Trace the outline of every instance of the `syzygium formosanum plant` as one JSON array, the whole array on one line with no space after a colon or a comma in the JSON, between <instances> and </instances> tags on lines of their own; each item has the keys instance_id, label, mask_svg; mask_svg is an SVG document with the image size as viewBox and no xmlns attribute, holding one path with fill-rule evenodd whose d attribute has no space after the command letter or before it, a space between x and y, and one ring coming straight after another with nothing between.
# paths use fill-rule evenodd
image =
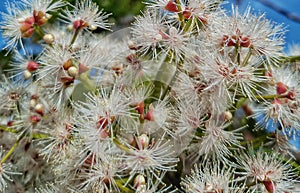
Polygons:
<instances>
[{"instance_id":1,"label":"syzygium formosanum plant","mask_svg":"<svg viewBox=\"0 0 300 193\"><path fill-rule=\"evenodd\" d=\"M19 188L25 191L42 193L65 192L180 192L239 192L256 191L273 193L278 192L294 192L294 186L298 181L298 173L292 160L288 140L290 135L297 136L299 125L299 70L294 63L300 59L296 56L285 56L282 50L284 43L284 28L266 19L263 15L252 15L250 7L243 14L234 6L230 16L220 7L221 1L195 0L186 1L168 0L148 1L146 8L129 29L130 37L122 30L109 37L121 36L122 41L92 33L97 29L108 29L111 25L108 21L109 14L105 13L90 0L78 1L68 9L63 1L38 0L24 0L17 3L7 3L7 13L2 13L4 21L1 27L4 36L7 40L7 50L15 52L15 58L11 63L12 68L8 73L11 77L3 77L0 89L1 129L3 133L1 140L0 162L0 192L15 192ZM44 48L38 56L33 56L22 43L25 38L36 38ZM247 128L247 119L237 119L241 116L258 119L257 124ZM55 11L60 11L57 23L47 23ZM268 134L257 130L275 126L274 132ZM182 178L181 182L173 176L171 172ZM14 51L17 45L21 46L21 52ZM191 164L197 164L191 173ZM242 109L245 113L236 113Z\"/></svg>"}]
</instances>

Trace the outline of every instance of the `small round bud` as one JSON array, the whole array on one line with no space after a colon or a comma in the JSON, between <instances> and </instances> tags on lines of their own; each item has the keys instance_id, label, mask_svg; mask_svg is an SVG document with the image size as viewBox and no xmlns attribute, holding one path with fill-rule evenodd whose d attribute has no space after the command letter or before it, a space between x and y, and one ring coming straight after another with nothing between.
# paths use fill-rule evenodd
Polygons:
<instances>
[{"instance_id":1,"label":"small round bud","mask_svg":"<svg viewBox=\"0 0 300 193\"><path fill-rule=\"evenodd\" d=\"M35 111L36 112L40 114L43 114L44 110L44 106L40 103L38 103L38 105L37 103L34 109Z\"/></svg>"},{"instance_id":2,"label":"small round bud","mask_svg":"<svg viewBox=\"0 0 300 193\"><path fill-rule=\"evenodd\" d=\"M48 44L52 44L55 40L55 38L53 34L46 34L43 36L43 40Z\"/></svg>"},{"instance_id":3,"label":"small round bud","mask_svg":"<svg viewBox=\"0 0 300 193\"><path fill-rule=\"evenodd\" d=\"M36 99L31 99L30 102L30 106L31 108L35 108L35 107L37 103Z\"/></svg>"},{"instance_id":4,"label":"small round bud","mask_svg":"<svg viewBox=\"0 0 300 193\"><path fill-rule=\"evenodd\" d=\"M31 78L32 74L29 70L25 70L23 73L24 75L24 77L27 81L27 79Z\"/></svg>"},{"instance_id":5,"label":"small round bud","mask_svg":"<svg viewBox=\"0 0 300 193\"><path fill-rule=\"evenodd\" d=\"M144 176L140 174L136 176L134 180L134 187L137 188L142 185L145 185L146 181Z\"/></svg>"},{"instance_id":6,"label":"small round bud","mask_svg":"<svg viewBox=\"0 0 300 193\"><path fill-rule=\"evenodd\" d=\"M97 29L97 26L93 25L89 25L89 29L93 31Z\"/></svg>"},{"instance_id":7,"label":"small round bud","mask_svg":"<svg viewBox=\"0 0 300 193\"><path fill-rule=\"evenodd\" d=\"M223 113L225 121L226 120L227 121L231 120L233 116L231 112L229 111L227 111Z\"/></svg>"},{"instance_id":8,"label":"small round bud","mask_svg":"<svg viewBox=\"0 0 300 193\"><path fill-rule=\"evenodd\" d=\"M67 29L70 31L72 31L74 28L72 24L71 24L67 26Z\"/></svg>"},{"instance_id":9,"label":"small round bud","mask_svg":"<svg viewBox=\"0 0 300 193\"><path fill-rule=\"evenodd\" d=\"M131 49L136 50L137 48L137 47L136 43L131 40L129 40L127 44L128 44L129 49Z\"/></svg>"},{"instance_id":10,"label":"small round bud","mask_svg":"<svg viewBox=\"0 0 300 193\"><path fill-rule=\"evenodd\" d=\"M158 41L162 41L163 38L161 34L160 35L159 33L155 35L155 40Z\"/></svg>"},{"instance_id":11,"label":"small round bud","mask_svg":"<svg viewBox=\"0 0 300 193\"><path fill-rule=\"evenodd\" d=\"M138 141L139 143L142 147L143 148L147 147L149 144L150 139L149 138L146 134L143 134L138 137Z\"/></svg>"},{"instance_id":12,"label":"small round bud","mask_svg":"<svg viewBox=\"0 0 300 193\"><path fill-rule=\"evenodd\" d=\"M78 69L76 67L72 66L68 68L68 74L73 77L77 77L76 76L78 73Z\"/></svg>"}]
</instances>

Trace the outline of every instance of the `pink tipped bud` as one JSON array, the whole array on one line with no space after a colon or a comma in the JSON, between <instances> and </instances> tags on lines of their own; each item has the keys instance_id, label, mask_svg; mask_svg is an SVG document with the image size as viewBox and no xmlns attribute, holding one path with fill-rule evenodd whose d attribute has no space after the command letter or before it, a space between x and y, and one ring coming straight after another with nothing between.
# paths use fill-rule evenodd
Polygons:
<instances>
[{"instance_id":1,"label":"pink tipped bud","mask_svg":"<svg viewBox=\"0 0 300 193\"><path fill-rule=\"evenodd\" d=\"M183 15L185 19L190 19L191 15L191 11L187 6L183 12Z\"/></svg>"},{"instance_id":2,"label":"pink tipped bud","mask_svg":"<svg viewBox=\"0 0 300 193\"><path fill-rule=\"evenodd\" d=\"M27 70L31 72L35 71L39 68L39 64L33 61L29 61L27 64Z\"/></svg>"},{"instance_id":3,"label":"pink tipped bud","mask_svg":"<svg viewBox=\"0 0 300 193\"><path fill-rule=\"evenodd\" d=\"M246 37L241 37L240 41L241 39L240 45L243 47L250 47L251 44L250 39L247 35Z\"/></svg>"},{"instance_id":4,"label":"pink tipped bud","mask_svg":"<svg viewBox=\"0 0 300 193\"><path fill-rule=\"evenodd\" d=\"M137 110L140 115L143 115L144 113L144 101L134 104L134 108Z\"/></svg>"},{"instance_id":5,"label":"pink tipped bud","mask_svg":"<svg viewBox=\"0 0 300 193\"><path fill-rule=\"evenodd\" d=\"M165 9L171 12L178 12L179 11L176 4L171 0L169 0L166 6L165 5Z\"/></svg>"},{"instance_id":6,"label":"pink tipped bud","mask_svg":"<svg viewBox=\"0 0 300 193\"><path fill-rule=\"evenodd\" d=\"M41 119L40 117L36 115L32 115L31 117L30 115L30 122L34 124L39 122Z\"/></svg>"},{"instance_id":7,"label":"pink tipped bud","mask_svg":"<svg viewBox=\"0 0 300 193\"><path fill-rule=\"evenodd\" d=\"M140 174L136 176L134 180L134 187L137 188L142 185L146 184L146 181L144 176Z\"/></svg>"},{"instance_id":8,"label":"pink tipped bud","mask_svg":"<svg viewBox=\"0 0 300 193\"><path fill-rule=\"evenodd\" d=\"M278 82L276 86L277 95L278 93L280 95L285 93L286 91L287 93L288 88L284 83L280 82Z\"/></svg>"},{"instance_id":9,"label":"pink tipped bud","mask_svg":"<svg viewBox=\"0 0 300 193\"><path fill-rule=\"evenodd\" d=\"M33 25L34 23L34 17L29 17L25 19L24 23L27 24Z\"/></svg>"},{"instance_id":10,"label":"pink tipped bud","mask_svg":"<svg viewBox=\"0 0 300 193\"><path fill-rule=\"evenodd\" d=\"M33 13L35 23L39 25L40 26L45 25L43 24L47 23L48 19L47 15L43 12L42 11L38 11L34 10Z\"/></svg>"},{"instance_id":11,"label":"pink tipped bud","mask_svg":"<svg viewBox=\"0 0 300 193\"><path fill-rule=\"evenodd\" d=\"M81 20L77 20L73 22L73 28L76 29L80 29L88 26L88 25L84 20L80 19Z\"/></svg>"},{"instance_id":12,"label":"pink tipped bud","mask_svg":"<svg viewBox=\"0 0 300 193\"><path fill-rule=\"evenodd\" d=\"M145 116L144 119L151 121L155 120L154 119L154 114L153 116L154 110L149 110Z\"/></svg>"},{"instance_id":13,"label":"pink tipped bud","mask_svg":"<svg viewBox=\"0 0 300 193\"><path fill-rule=\"evenodd\" d=\"M33 27L31 27L25 31L22 31L22 29L20 29L22 32L22 38L29 38L33 35L34 31L35 31Z\"/></svg>"},{"instance_id":14,"label":"pink tipped bud","mask_svg":"<svg viewBox=\"0 0 300 193\"><path fill-rule=\"evenodd\" d=\"M146 148L149 144L150 139L149 138L146 134L143 134L138 137L138 141L139 143L137 144L141 145L142 149Z\"/></svg>"}]
</instances>

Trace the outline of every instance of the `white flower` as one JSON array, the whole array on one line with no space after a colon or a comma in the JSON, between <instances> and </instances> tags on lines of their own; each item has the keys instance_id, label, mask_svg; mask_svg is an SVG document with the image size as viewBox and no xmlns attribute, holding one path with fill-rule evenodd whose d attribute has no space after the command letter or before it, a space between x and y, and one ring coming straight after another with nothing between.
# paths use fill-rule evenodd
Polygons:
<instances>
[{"instance_id":1,"label":"white flower","mask_svg":"<svg viewBox=\"0 0 300 193\"><path fill-rule=\"evenodd\" d=\"M187 193L213 193L211 192L218 193L240 193L244 192L244 189L236 184L232 178L234 170L230 167L225 167L221 165L219 161L215 161L217 162L204 164L199 168L196 164L194 170L192 170L191 174L182 179L182 185L184 189Z\"/></svg>"},{"instance_id":2,"label":"white flower","mask_svg":"<svg viewBox=\"0 0 300 193\"><path fill-rule=\"evenodd\" d=\"M13 167L11 163L2 163L2 159L3 159L5 155L3 149L1 145L0 150L0 161L1 159L0 168L0 190L1 192L5 192L8 184L8 181L11 182L13 181L11 177L11 175L16 175L21 174L13 171Z\"/></svg>"},{"instance_id":3,"label":"white flower","mask_svg":"<svg viewBox=\"0 0 300 193\"><path fill-rule=\"evenodd\" d=\"M243 50L249 50L256 56L260 57L263 63L268 65L272 64L274 65L273 61L277 62L275 61L284 53L282 53L284 42L283 38L285 30L283 29L282 25L278 25L266 19L264 15L254 16L256 15L251 14L251 9L249 6L243 14L239 13L237 8L232 7L232 16L228 17L218 18L215 23L216 25L212 27L211 32L212 37L211 41L216 45L220 47L220 50L224 49L226 50L234 47L235 46L239 46L239 52Z\"/></svg>"},{"instance_id":4,"label":"white flower","mask_svg":"<svg viewBox=\"0 0 300 193\"><path fill-rule=\"evenodd\" d=\"M297 182L298 172L290 163L291 160L286 160L282 157L280 153L275 151L269 152L263 152L262 149L255 150L250 145L248 148L248 152L242 152L237 158L238 163L239 167L242 171L237 173L243 176L242 178L250 181L248 182L253 183L249 188L254 192L260 191L273 193L278 192L293 192L294 184Z\"/></svg>"},{"instance_id":5,"label":"white flower","mask_svg":"<svg viewBox=\"0 0 300 193\"><path fill-rule=\"evenodd\" d=\"M38 57L34 58L32 54L31 53L27 53L25 56L21 54L22 53L16 51L14 59L10 66L14 67L10 70L9 70L11 74L11 78L15 80L20 80L18 81L23 82L28 79L32 79L39 67L40 66L37 61L38 59Z\"/></svg>"},{"instance_id":6,"label":"white flower","mask_svg":"<svg viewBox=\"0 0 300 193\"><path fill-rule=\"evenodd\" d=\"M22 98L25 96L26 92L24 85L22 85L18 83L16 83L9 79L3 76L2 78L5 79L0 82L0 108L1 114L4 113L4 114L9 112L11 110L18 110L18 106L22 106Z\"/></svg>"},{"instance_id":7,"label":"white flower","mask_svg":"<svg viewBox=\"0 0 300 193\"><path fill-rule=\"evenodd\" d=\"M34 19L32 16L32 11L27 7L23 4L19 3L13 4L15 3L7 3L6 6L7 13L1 13L3 20L1 24L2 33L3 37L8 39L4 48L4 49L8 49L11 50L17 46L19 44L23 50L25 50L22 42L22 38L26 38L31 37L31 36L34 32L33 23L34 25Z\"/></svg>"},{"instance_id":8,"label":"white flower","mask_svg":"<svg viewBox=\"0 0 300 193\"><path fill-rule=\"evenodd\" d=\"M178 160L175 156L175 153L172 145L168 139L166 139L166 134L164 134L159 138L154 139L154 138L150 139L148 144L138 139L134 140L137 142L136 147L126 143L125 145L129 148L128 152L124 155L124 159L126 163L126 170L128 170L130 175L127 182L129 182L135 175L139 173L146 176L153 175L157 180L161 180L162 177L158 175L164 171L171 171L175 170Z\"/></svg>"},{"instance_id":9,"label":"white flower","mask_svg":"<svg viewBox=\"0 0 300 193\"><path fill-rule=\"evenodd\" d=\"M237 133L239 130L229 131L224 130L232 123L220 120L217 118L210 118L205 124L205 128L203 128L204 137L196 137L198 140L198 142L194 144L191 144L190 150L191 152L190 157L195 158L195 162L201 157L199 156L204 156L204 159L208 158L212 158L213 160L220 159L226 162L226 157L232 154L229 148L234 148L241 147L239 141L243 139L240 133Z\"/></svg>"},{"instance_id":10,"label":"white flower","mask_svg":"<svg viewBox=\"0 0 300 193\"><path fill-rule=\"evenodd\" d=\"M61 0L55 0L57 1L49 0L23 0L26 5L33 7L31 8L37 12L39 12L39 11L45 14L49 12L58 11L56 10L65 5L65 4L66 3Z\"/></svg>"},{"instance_id":11,"label":"white flower","mask_svg":"<svg viewBox=\"0 0 300 193\"><path fill-rule=\"evenodd\" d=\"M74 10L70 11L71 10L65 10L63 14L61 16L64 22L68 23L71 22L72 24L74 29L86 29L95 30L96 28L109 29L110 25L108 22L108 18L110 14L107 14L100 10L99 9L96 3L95 3L90 0L86 0L80 1L76 0L75 7L74 5Z\"/></svg>"},{"instance_id":12,"label":"white flower","mask_svg":"<svg viewBox=\"0 0 300 193\"><path fill-rule=\"evenodd\" d=\"M90 168L82 169L80 175L79 173L79 178L82 182L79 184L78 188L79 190L83 190L87 192L120 192L119 188L117 184L117 180L123 176L120 173L122 169L121 168L121 162L119 161L114 157L108 157L107 156L108 160L96 159L95 162Z\"/></svg>"},{"instance_id":13,"label":"white flower","mask_svg":"<svg viewBox=\"0 0 300 193\"><path fill-rule=\"evenodd\" d=\"M266 96L270 96L270 99L263 100L260 106L254 107L254 117L258 119L258 127L270 127L277 128L281 127L285 135L294 134L298 130L300 123L300 117L299 119L300 111L300 96L299 73L293 70L290 66L286 66L271 70L269 73L268 86L265 93L262 93Z\"/></svg>"},{"instance_id":14,"label":"white flower","mask_svg":"<svg viewBox=\"0 0 300 193\"><path fill-rule=\"evenodd\" d=\"M162 44L163 36L166 34L162 33L166 30L165 20L164 17L159 11L151 9L147 9L143 14L142 16L137 16L132 28L132 33L134 43L135 42L140 53L144 54L151 53L153 58L156 58L160 51Z\"/></svg>"},{"instance_id":15,"label":"white flower","mask_svg":"<svg viewBox=\"0 0 300 193\"><path fill-rule=\"evenodd\" d=\"M260 84L265 82L266 78L261 75L261 69L259 69L255 60L244 64L239 64L239 62L234 61L228 56L223 57L217 53L216 55L212 54L211 56L204 59L203 64L199 65L199 68L203 77L208 83L208 87L204 89L210 90L212 86L213 87L217 85L223 87L226 91L229 98L233 101L235 101L237 96L243 96L248 98L251 100L257 100L257 95L260 95L263 88Z\"/></svg>"}]
</instances>

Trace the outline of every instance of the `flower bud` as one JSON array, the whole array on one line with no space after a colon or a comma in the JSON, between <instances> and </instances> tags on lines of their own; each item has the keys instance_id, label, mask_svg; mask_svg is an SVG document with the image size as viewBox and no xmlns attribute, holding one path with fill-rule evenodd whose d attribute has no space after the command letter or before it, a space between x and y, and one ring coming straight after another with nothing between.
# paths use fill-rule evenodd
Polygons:
<instances>
[{"instance_id":1,"label":"flower bud","mask_svg":"<svg viewBox=\"0 0 300 193\"><path fill-rule=\"evenodd\" d=\"M149 145L149 141L150 141L149 137L145 134L143 134L139 136L138 139L139 144L141 145L143 149Z\"/></svg>"},{"instance_id":2,"label":"flower bud","mask_svg":"<svg viewBox=\"0 0 300 193\"><path fill-rule=\"evenodd\" d=\"M55 39L54 35L49 33L50 34L46 34L43 36L43 40L48 44L52 44L55 40Z\"/></svg>"},{"instance_id":3,"label":"flower bud","mask_svg":"<svg viewBox=\"0 0 300 193\"><path fill-rule=\"evenodd\" d=\"M137 46L136 43L130 40L129 39L128 44L129 49L133 50L137 50Z\"/></svg>"},{"instance_id":4,"label":"flower bud","mask_svg":"<svg viewBox=\"0 0 300 193\"><path fill-rule=\"evenodd\" d=\"M144 118L147 120L152 121L154 121L155 117L154 119L154 108L152 104L149 105L149 110L145 116Z\"/></svg>"},{"instance_id":5,"label":"flower bud","mask_svg":"<svg viewBox=\"0 0 300 193\"><path fill-rule=\"evenodd\" d=\"M64 70L68 70L68 67L69 69L72 65L71 59L68 59L67 61L63 63L63 66Z\"/></svg>"},{"instance_id":6,"label":"flower bud","mask_svg":"<svg viewBox=\"0 0 300 193\"><path fill-rule=\"evenodd\" d=\"M71 24L67 26L67 28L70 32L71 31L74 29L73 24L72 26Z\"/></svg>"},{"instance_id":7,"label":"flower bud","mask_svg":"<svg viewBox=\"0 0 300 193\"><path fill-rule=\"evenodd\" d=\"M84 20L80 19L79 20L75 20L73 23L73 28L76 29L80 29L88 26L88 25Z\"/></svg>"},{"instance_id":8,"label":"flower bud","mask_svg":"<svg viewBox=\"0 0 300 193\"><path fill-rule=\"evenodd\" d=\"M224 117L224 120L227 121L231 120L233 116L231 112L229 111L227 111L223 113Z\"/></svg>"},{"instance_id":9,"label":"flower bud","mask_svg":"<svg viewBox=\"0 0 300 193\"><path fill-rule=\"evenodd\" d=\"M285 94L283 93L287 92L288 88L288 86L281 82L278 82L276 86L276 90L278 95Z\"/></svg>"},{"instance_id":10,"label":"flower bud","mask_svg":"<svg viewBox=\"0 0 300 193\"><path fill-rule=\"evenodd\" d=\"M179 11L176 4L171 0L169 0L166 6L165 5L165 9L171 12L178 12Z\"/></svg>"},{"instance_id":11,"label":"flower bud","mask_svg":"<svg viewBox=\"0 0 300 193\"><path fill-rule=\"evenodd\" d=\"M31 115L33 116L29 116L31 117L29 118L31 123L35 124L36 123L37 123L41 120L40 117L36 115Z\"/></svg>"},{"instance_id":12,"label":"flower bud","mask_svg":"<svg viewBox=\"0 0 300 193\"><path fill-rule=\"evenodd\" d=\"M97 26L93 25L89 25L89 27L88 28L93 31L97 29Z\"/></svg>"},{"instance_id":13,"label":"flower bud","mask_svg":"<svg viewBox=\"0 0 300 193\"><path fill-rule=\"evenodd\" d=\"M36 71L39 67L39 64L33 61L29 61L27 64L27 70L30 72Z\"/></svg>"},{"instance_id":14,"label":"flower bud","mask_svg":"<svg viewBox=\"0 0 300 193\"><path fill-rule=\"evenodd\" d=\"M36 104L36 106L34 108L35 112L41 115L43 115L44 111L44 106L40 103Z\"/></svg>"},{"instance_id":15,"label":"flower bud","mask_svg":"<svg viewBox=\"0 0 300 193\"><path fill-rule=\"evenodd\" d=\"M35 108L36 104L37 104L37 100L35 99L30 99L30 106L32 109Z\"/></svg>"},{"instance_id":16,"label":"flower bud","mask_svg":"<svg viewBox=\"0 0 300 193\"><path fill-rule=\"evenodd\" d=\"M275 191L274 183L270 180L266 180L261 183L263 183L265 187L268 192L269 193L274 193Z\"/></svg>"},{"instance_id":17,"label":"flower bud","mask_svg":"<svg viewBox=\"0 0 300 193\"><path fill-rule=\"evenodd\" d=\"M68 74L73 77L76 77L78 73L78 69L76 67L72 66L68 68Z\"/></svg>"},{"instance_id":18,"label":"flower bud","mask_svg":"<svg viewBox=\"0 0 300 193\"><path fill-rule=\"evenodd\" d=\"M146 181L144 176L140 174L139 174L135 177L134 182L134 187L137 188L142 185L145 185Z\"/></svg>"},{"instance_id":19,"label":"flower bud","mask_svg":"<svg viewBox=\"0 0 300 193\"><path fill-rule=\"evenodd\" d=\"M31 78L32 74L30 71L26 70L23 72L24 76L24 77L27 81L27 79Z\"/></svg>"}]
</instances>

